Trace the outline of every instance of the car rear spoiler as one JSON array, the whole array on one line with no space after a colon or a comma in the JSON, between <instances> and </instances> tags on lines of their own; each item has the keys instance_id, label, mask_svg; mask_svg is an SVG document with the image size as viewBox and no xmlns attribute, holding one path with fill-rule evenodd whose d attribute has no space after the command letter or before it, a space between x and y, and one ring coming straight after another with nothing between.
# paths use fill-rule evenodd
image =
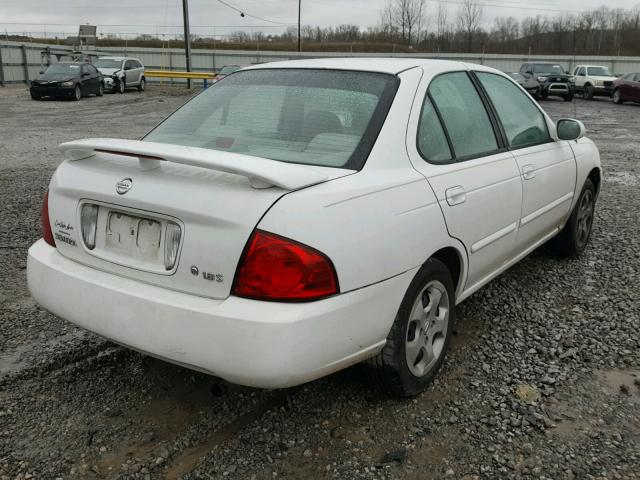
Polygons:
<instances>
[{"instance_id":1,"label":"car rear spoiler","mask_svg":"<svg viewBox=\"0 0 640 480\"><path fill-rule=\"evenodd\" d=\"M243 176L248 178L253 188L269 188L274 186L289 190L295 190L320 183L330 179L326 173L305 166L229 152L224 152L202 148L134 140L100 138L80 140L62 143L59 147L67 160L72 161L82 160L98 155L113 155L135 157L139 159L141 167L146 170L160 166L163 161L209 169Z\"/></svg>"}]
</instances>

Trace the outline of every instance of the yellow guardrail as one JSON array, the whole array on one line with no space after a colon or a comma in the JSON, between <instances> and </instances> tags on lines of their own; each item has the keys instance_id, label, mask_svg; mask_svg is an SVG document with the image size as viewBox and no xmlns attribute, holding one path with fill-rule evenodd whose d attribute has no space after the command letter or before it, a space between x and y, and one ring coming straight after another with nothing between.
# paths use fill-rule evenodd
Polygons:
<instances>
[{"instance_id":1,"label":"yellow guardrail","mask_svg":"<svg viewBox=\"0 0 640 480\"><path fill-rule=\"evenodd\" d=\"M145 77L172 78L195 79L204 80L204 85L202 86L206 89L208 86L208 82L216 78L218 74L211 72L190 72L184 71L162 70L145 70Z\"/></svg>"}]
</instances>

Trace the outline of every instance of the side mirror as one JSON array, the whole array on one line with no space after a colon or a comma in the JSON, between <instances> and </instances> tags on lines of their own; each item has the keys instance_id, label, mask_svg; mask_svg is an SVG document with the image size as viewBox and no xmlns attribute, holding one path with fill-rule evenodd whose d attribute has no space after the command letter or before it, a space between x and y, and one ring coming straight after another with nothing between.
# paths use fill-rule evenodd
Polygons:
<instances>
[{"instance_id":1,"label":"side mirror","mask_svg":"<svg viewBox=\"0 0 640 480\"><path fill-rule=\"evenodd\" d=\"M42 70L40 70L39 73L39 74L43 75L41 74L44 74L44 71Z\"/></svg>"},{"instance_id":2,"label":"side mirror","mask_svg":"<svg viewBox=\"0 0 640 480\"><path fill-rule=\"evenodd\" d=\"M531 70L527 70L525 73L529 75L533 75L533 71Z\"/></svg>"},{"instance_id":3,"label":"side mirror","mask_svg":"<svg viewBox=\"0 0 640 480\"><path fill-rule=\"evenodd\" d=\"M125 66L124 69L126 71L133 69L129 66Z\"/></svg>"},{"instance_id":4,"label":"side mirror","mask_svg":"<svg viewBox=\"0 0 640 480\"><path fill-rule=\"evenodd\" d=\"M90 76L90 73L89 72L86 72L82 73L82 75L83 77L88 76Z\"/></svg>"},{"instance_id":5,"label":"side mirror","mask_svg":"<svg viewBox=\"0 0 640 480\"><path fill-rule=\"evenodd\" d=\"M571 74L569 70L565 70L565 74L570 75Z\"/></svg>"},{"instance_id":6,"label":"side mirror","mask_svg":"<svg viewBox=\"0 0 640 480\"><path fill-rule=\"evenodd\" d=\"M557 123L556 128L558 139L563 140L577 140L585 136L586 130L582 122L574 119L560 119Z\"/></svg>"}]
</instances>

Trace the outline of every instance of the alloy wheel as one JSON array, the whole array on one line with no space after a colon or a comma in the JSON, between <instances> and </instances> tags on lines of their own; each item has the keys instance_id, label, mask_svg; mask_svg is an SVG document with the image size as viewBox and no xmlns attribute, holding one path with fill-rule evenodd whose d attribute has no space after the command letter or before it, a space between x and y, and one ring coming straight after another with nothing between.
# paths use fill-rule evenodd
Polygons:
<instances>
[{"instance_id":1,"label":"alloy wheel","mask_svg":"<svg viewBox=\"0 0 640 480\"><path fill-rule=\"evenodd\" d=\"M449 296L445 287L441 282L435 280L428 283L415 300L408 322L405 341L405 350L407 365L411 373L417 377L422 377L428 374L443 353L449 324L450 308Z\"/></svg>"},{"instance_id":2,"label":"alloy wheel","mask_svg":"<svg viewBox=\"0 0 640 480\"><path fill-rule=\"evenodd\" d=\"M576 220L576 241L579 247L582 248L586 245L589 237L593 221L594 199L592 191L586 189L580 201L579 208Z\"/></svg>"}]
</instances>

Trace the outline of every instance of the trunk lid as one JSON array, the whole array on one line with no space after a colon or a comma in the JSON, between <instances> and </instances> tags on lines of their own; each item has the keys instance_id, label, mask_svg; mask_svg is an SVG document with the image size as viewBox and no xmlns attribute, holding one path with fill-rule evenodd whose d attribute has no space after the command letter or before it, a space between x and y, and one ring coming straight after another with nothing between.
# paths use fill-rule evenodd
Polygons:
<instances>
[{"instance_id":1,"label":"trunk lid","mask_svg":"<svg viewBox=\"0 0 640 480\"><path fill-rule=\"evenodd\" d=\"M351 170L297 165L203 149L194 149L136 141L90 140L63 144L61 148L67 157L54 173L49 190L49 215L57 247L62 255L95 268L163 287L203 296L222 299L229 295L237 266L249 236L265 212L283 195L290 191L350 174ZM82 239L82 205L96 205L98 214L94 248L90 249ZM176 263L170 268L165 267L165 250L176 227L180 233Z\"/></svg>"}]
</instances>

